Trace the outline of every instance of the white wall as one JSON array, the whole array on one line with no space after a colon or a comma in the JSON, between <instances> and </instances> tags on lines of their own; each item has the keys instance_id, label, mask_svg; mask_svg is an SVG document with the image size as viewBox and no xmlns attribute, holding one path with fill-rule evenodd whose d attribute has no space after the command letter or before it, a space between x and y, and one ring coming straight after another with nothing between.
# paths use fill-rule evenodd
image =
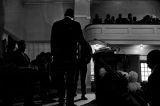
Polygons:
<instances>
[{"instance_id":1,"label":"white wall","mask_svg":"<svg viewBox=\"0 0 160 106\"><path fill-rule=\"evenodd\" d=\"M122 13L122 16L127 17L128 12L129 13L133 13L132 14L138 18L136 19L140 19L144 16L149 14L150 15L154 14L155 15L159 17L160 15L160 1L156 0L108 0L104 1L106 0L101 0L101 2L96 1L91 3L91 18L93 18L97 12L101 18L102 16L102 19L104 19L106 14L108 13L116 17L118 17L118 14L121 13Z\"/></svg>"},{"instance_id":2,"label":"white wall","mask_svg":"<svg viewBox=\"0 0 160 106\"><path fill-rule=\"evenodd\" d=\"M4 17L5 29L6 29L12 33L13 34L17 36L18 38L23 39L24 35L24 11L23 6L21 0L4 0L4 12L5 16Z\"/></svg>"},{"instance_id":3,"label":"white wall","mask_svg":"<svg viewBox=\"0 0 160 106\"><path fill-rule=\"evenodd\" d=\"M64 14L66 8L73 8L73 4L71 3L53 2L49 3L45 3L39 4L40 3L32 4L26 4L24 5L25 13L25 30L24 35L25 33L25 39L29 41L32 40L50 40L51 30L52 25L54 22L63 18Z\"/></svg>"},{"instance_id":4,"label":"white wall","mask_svg":"<svg viewBox=\"0 0 160 106\"><path fill-rule=\"evenodd\" d=\"M73 2L41 2L43 1L37 2L39 1L33 2L23 2L23 0L5 0L4 6L5 12L5 28L20 39L23 39L27 41L37 40L35 41L42 40L50 40L50 33L53 22L55 22L55 21L63 18L66 8L73 8Z\"/></svg>"}]
</instances>

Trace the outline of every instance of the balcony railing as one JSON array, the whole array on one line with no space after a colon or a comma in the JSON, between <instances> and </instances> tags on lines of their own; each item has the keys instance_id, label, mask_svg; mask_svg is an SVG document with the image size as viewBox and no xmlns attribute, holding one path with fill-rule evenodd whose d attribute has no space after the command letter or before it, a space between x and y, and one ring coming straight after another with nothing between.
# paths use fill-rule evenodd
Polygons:
<instances>
[{"instance_id":1,"label":"balcony railing","mask_svg":"<svg viewBox=\"0 0 160 106\"><path fill-rule=\"evenodd\" d=\"M91 25L88 25L85 29L85 36L88 41L90 41L94 39L96 39L108 41L108 43L115 44L140 44L138 43L145 44L160 44L160 25L129 25L109 24L95 24Z\"/></svg>"}]
</instances>

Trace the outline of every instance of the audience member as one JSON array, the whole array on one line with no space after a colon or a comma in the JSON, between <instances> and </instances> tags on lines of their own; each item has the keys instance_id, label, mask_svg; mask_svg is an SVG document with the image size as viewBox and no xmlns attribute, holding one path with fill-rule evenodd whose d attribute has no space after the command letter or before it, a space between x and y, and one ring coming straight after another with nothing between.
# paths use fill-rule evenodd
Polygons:
<instances>
[{"instance_id":1,"label":"audience member","mask_svg":"<svg viewBox=\"0 0 160 106\"><path fill-rule=\"evenodd\" d=\"M128 89L130 92L134 92L134 93L138 91L141 91L141 86L139 82L138 81L138 74L134 71L130 71L128 75L128 81L129 81L128 85Z\"/></svg>"},{"instance_id":2,"label":"audience member","mask_svg":"<svg viewBox=\"0 0 160 106\"><path fill-rule=\"evenodd\" d=\"M17 42L15 41L11 41L7 46L7 50L4 55L4 59L2 59L1 72L2 72L1 75L1 79L2 83L1 81L2 87L1 92L2 100L2 104L0 104L1 105L8 106L12 105L14 96L13 95L12 88L11 90L12 84L12 78L11 76L13 75L11 75L14 70L16 70L16 65L14 64L15 60L14 55L15 57L15 52L17 48L16 45L17 47ZM9 78L6 78L7 77Z\"/></svg>"},{"instance_id":3,"label":"audience member","mask_svg":"<svg viewBox=\"0 0 160 106\"><path fill-rule=\"evenodd\" d=\"M123 95L127 92L128 92L127 88L128 82L127 78L119 72L117 71L115 67L116 65L116 57L113 51L110 51L106 52L101 52L94 54L94 63L96 64L94 68L95 68L95 74L96 92L96 99L98 106L105 106L109 105L113 106L122 105L124 106L125 105L121 103L125 103L122 95Z\"/></svg>"},{"instance_id":4,"label":"audience member","mask_svg":"<svg viewBox=\"0 0 160 106\"><path fill-rule=\"evenodd\" d=\"M105 73L103 69L103 74L101 73L103 76L101 79L101 81L99 85L99 90L101 90L97 93L101 93L97 96L100 96L96 99L98 99L98 106L105 106L110 104L112 106L122 105L123 106L127 106L126 103L126 99L125 101L124 95L126 95L127 91L127 86L128 82L126 77L120 72L112 71L114 70L108 71L110 70L109 66L106 71ZM102 69L101 70L102 72Z\"/></svg>"},{"instance_id":5,"label":"audience member","mask_svg":"<svg viewBox=\"0 0 160 106\"><path fill-rule=\"evenodd\" d=\"M151 24L151 16L149 15L147 15L143 17L141 21L140 19L140 23L143 24Z\"/></svg>"},{"instance_id":6,"label":"audience member","mask_svg":"<svg viewBox=\"0 0 160 106\"><path fill-rule=\"evenodd\" d=\"M115 17L113 16L111 16L111 24L115 24Z\"/></svg>"},{"instance_id":7,"label":"audience member","mask_svg":"<svg viewBox=\"0 0 160 106\"><path fill-rule=\"evenodd\" d=\"M116 17L109 15L111 14L106 14L106 18L105 16L104 23L107 24L160 24L160 20L157 16L153 15L145 15L141 20L137 20L137 17L136 16L132 16L132 13L128 13L128 14L127 18L122 17L122 15L123 14L119 13L117 18L114 18ZM93 18L92 23L93 24L102 24L102 19L98 17L100 16L97 14L96 13L95 18Z\"/></svg>"},{"instance_id":8,"label":"audience member","mask_svg":"<svg viewBox=\"0 0 160 106\"><path fill-rule=\"evenodd\" d=\"M120 70L117 70L116 65L116 57L114 53L112 52L107 52L102 55L102 53L95 54L94 59L94 60L96 64L94 68L95 68L95 73L96 91L96 99L98 106L105 106L107 105L116 106L120 105L125 106L145 106L147 105L146 102L141 95L135 95L130 92L129 93L128 86L129 85L128 83L129 77L128 73ZM99 55L103 57L100 59ZM104 56L106 57L104 60Z\"/></svg>"},{"instance_id":9,"label":"audience member","mask_svg":"<svg viewBox=\"0 0 160 106\"><path fill-rule=\"evenodd\" d=\"M133 24L138 24L137 17L134 16L133 19Z\"/></svg>"},{"instance_id":10,"label":"audience member","mask_svg":"<svg viewBox=\"0 0 160 106\"><path fill-rule=\"evenodd\" d=\"M148 66L151 70L152 71L151 74L148 79L148 89L147 91L149 99L148 97L148 99L150 106L158 106L160 105L160 101L159 97L160 93L160 87L158 83L159 83L160 79L160 50L153 50L149 52L147 56L147 62Z\"/></svg>"},{"instance_id":11,"label":"audience member","mask_svg":"<svg viewBox=\"0 0 160 106\"><path fill-rule=\"evenodd\" d=\"M44 103L48 101L49 100L50 100L49 96L48 92L49 93L50 84L52 79L51 80L51 75L50 71L52 59L51 53L47 52L47 53L42 52L36 56L36 59L31 62L32 67L36 67L34 68L37 69L38 73L37 78L39 82L40 80L40 96L43 102Z\"/></svg>"},{"instance_id":12,"label":"audience member","mask_svg":"<svg viewBox=\"0 0 160 106\"><path fill-rule=\"evenodd\" d=\"M128 24L132 24L133 22L133 18L131 13L128 13Z\"/></svg>"},{"instance_id":13,"label":"audience member","mask_svg":"<svg viewBox=\"0 0 160 106\"><path fill-rule=\"evenodd\" d=\"M15 66L22 67L29 67L30 63L30 59L25 52L26 46L25 41L24 40L20 40L19 42L18 40L18 48L15 53L15 57L14 55L15 61L13 62L17 65Z\"/></svg>"},{"instance_id":14,"label":"audience member","mask_svg":"<svg viewBox=\"0 0 160 106\"><path fill-rule=\"evenodd\" d=\"M6 63L7 64L11 67L13 67L11 66L15 67L15 63L14 65L15 59L14 61L15 52L17 49L17 43L16 41L12 42L10 42L12 43L7 46L7 50L4 56L4 60Z\"/></svg>"},{"instance_id":15,"label":"audience member","mask_svg":"<svg viewBox=\"0 0 160 106\"><path fill-rule=\"evenodd\" d=\"M64 15L65 17L65 18L61 20L54 23L52 27L51 36L51 52L54 58L53 65L53 70L55 71L58 89L59 106L63 106L65 102L65 95L66 95L66 102L66 106L76 106L74 103L74 92L75 74L77 70L77 66L78 62L77 57L77 43L79 43L83 48L83 46L85 47L87 43L86 42L83 36L81 28L80 23L74 21L74 10L72 9L67 9ZM67 92L67 94L66 94L65 93L65 89Z\"/></svg>"},{"instance_id":16,"label":"audience member","mask_svg":"<svg viewBox=\"0 0 160 106\"><path fill-rule=\"evenodd\" d=\"M98 14L95 14L95 17L92 21L93 24L101 24L102 23L102 19L100 18Z\"/></svg>"},{"instance_id":17,"label":"audience member","mask_svg":"<svg viewBox=\"0 0 160 106\"><path fill-rule=\"evenodd\" d=\"M118 15L118 18L116 18L116 24L123 24L123 20L122 15L120 12Z\"/></svg>"},{"instance_id":18,"label":"audience member","mask_svg":"<svg viewBox=\"0 0 160 106\"><path fill-rule=\"evenodd\" d=\"M36 104L33 102L34 90L35 78L36 80L35 75L36 74L32 72L34 71L30 66L31 64L30 59L25 52L26 46L26 44L24 40L19 40L17 44L18 44L18 49L16 50L14 58L15 62L14 62L16 66L19 71L17 72L21 75L23 75L20 77L18 78L21 78L21 81L18 82L23 82L24 84L24 106L37 106L37 105L40 106L37 104ZM22 73L19 72L22 71ZM22 76L24 77L22 79Z\"/></svg>"},{"instance_id":19,"label":"audience member","mask_svg":"<svg viewBox=\"0 0 160 106\"><path fill-rule=\"evenodd\" d=\"M141 85L138 81L138 73L134 71L130 71L128 74L128 89L129 93L128 91L129 94L128 95L132 101L133 105L134 103L137 104L132 106L147 106L147 102L144 95L144 91L142 89Z\"/></svg>"},{"instance_id":20,"label":"audience member","mask_svg":"<svg viewBox=\"0 0 160 106\"><path fill-rule=\"evenodd\" d=\"M111 24L111 19L110 14L106 14L106 17L104 21L105 24Z\"/></svg>"}]
</instances>

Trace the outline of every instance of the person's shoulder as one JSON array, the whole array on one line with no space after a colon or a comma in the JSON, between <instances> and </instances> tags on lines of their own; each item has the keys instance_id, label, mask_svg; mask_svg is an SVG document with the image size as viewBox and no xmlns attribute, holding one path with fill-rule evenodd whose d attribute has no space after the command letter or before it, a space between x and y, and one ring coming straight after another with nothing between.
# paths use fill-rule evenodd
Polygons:
<instances>
[{"instance_id":1,"label":"person's shoulder","mask_svg":"<svg viewBox=\"0 0 160 106\"><path fill-rule=\"evenodd\" d=\"M78 25L80 25L80 23L76 21L74 22Z\"/></svg>"},{"instance_id":2,"label":"person's shoulder","mask_svg":"<svg viewBox=\"0 0 160 106\"><path fill-rule=\"evenodd\" d=\"M73 20L71 20L73 24L74 23L75 25L79 25L81 24L77 21Z\"/></svg>"},{"instance_id":3,"label":"person's shoulder","mask_svg":"<svg viewBox=\"0 0 160 106\"><path fill-rule=\"evenodd\" d=\"M63 22L63 18L62 20L58 20L53 23L53 25L57 25Z\"/></svg>"},{"instance_id":4,"label":"person's shoulder","mask_svg":"<svg viewBox=\"0 0 160 106\"><path fill-rule=\"evenodd\" d=\"M152 74L156 75L160 75L160 64L157 64L154 68Z\"/></svg>"}]
</instances>

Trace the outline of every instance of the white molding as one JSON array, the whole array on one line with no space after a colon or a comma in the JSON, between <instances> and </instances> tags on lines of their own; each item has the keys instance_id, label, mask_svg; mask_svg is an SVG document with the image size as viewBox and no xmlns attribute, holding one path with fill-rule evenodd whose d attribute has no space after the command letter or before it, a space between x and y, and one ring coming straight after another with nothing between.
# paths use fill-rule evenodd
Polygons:
<instances>
[{"instance_id":1,"label":"white molding","mask_svg":"<svg viewBox=\"0 0 160 106\"><path fill-rule=\"evenodd\" d=\"M33 1L25 2L22 4L27 5L39 5L53 3L75 3L71 1L67 1L57 0L58 1L52 0L44 0L46 1L42 0L38 0L40 1Z\"/></svg>"},{"instance_id":2,"label":"white molding","mask_svg":"<svg viewBox=\"0 0 160 106\"><path fill-rule=\"evenodd\" d=\"M91 25L86 27L85 30L85 34L88 41L92 40L96 38L97 39L102 39L102 40L110 42L114 44L131 44L129 43L138 44L160 44L160 26L158 25L118 25L114 24L110 25L104 24L100 24L98 25Z\"/></svg>"},{"instance_id":3,"label":"white molding","mask_svg":"<svg viewBox=\"0 0 160 106\"><path fill-rule=\"evenodd\" d=\"M86 15L75 15L75 18L82 18L91 19L91 17Z\"/></svg>"}]
</instances>

